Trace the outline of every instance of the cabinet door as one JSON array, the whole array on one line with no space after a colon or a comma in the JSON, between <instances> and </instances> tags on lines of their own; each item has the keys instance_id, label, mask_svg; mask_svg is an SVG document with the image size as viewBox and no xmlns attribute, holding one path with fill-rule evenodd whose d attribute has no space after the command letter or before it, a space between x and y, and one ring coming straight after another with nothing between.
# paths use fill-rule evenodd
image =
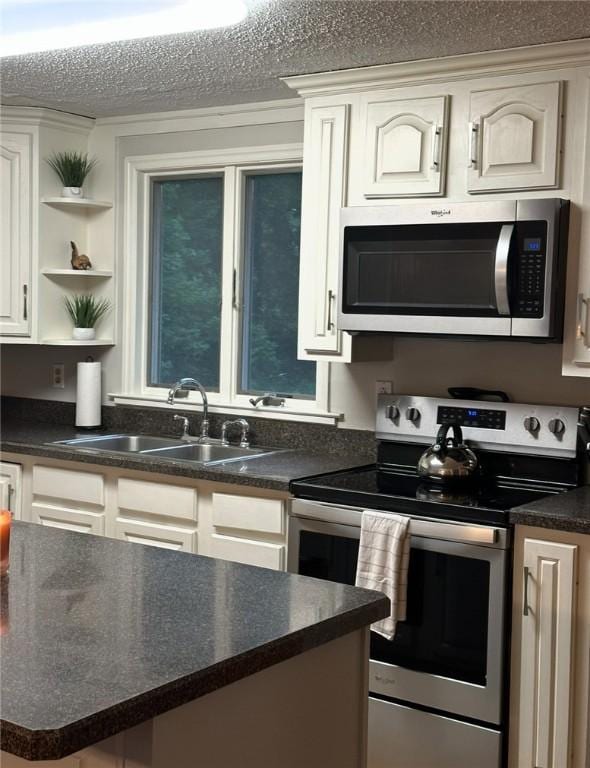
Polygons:
<instances>
[{"instance_id":1,"label":"cabinet door","mask_svg":"<svg viewBox=\"0 0 590 768\"><path fill-rule=\"evenodd\" d=\"M284 545L216 534L212 534L210 555L221 559L278 570L284 570L284 559L285 547Z\"/></svg>"},{"instance_id":2,"label":"cabinet door","mask_svg":"<svg viewBox=\"0 0 590 768\"><path fill-rule=\"evenodd\" d=\"M585 79L583 96L584 109L579 112L579 119L584 126L584 143L579 166L582 173L582 196L579 207L580 221L579 247L570 251L570 256L576 253L578 259L576 309L575 322L573 318L572 307L566 306L565 336L564 353L571 347L573 362L581 365L576 371L576 375L590 375L587 366L590 362L590 260L587 255L590 244L590 77ZM564 362L570 361L564 357ZM574 321L575 327L571 329ZM566 343L571 339L570 344Z\"/></svg>"},{"instance_id":3,"label":"cabinet door","mask_svg":"<svg viewBox=\"0 0 590 768\"><path fill-rule=\"evenodd\" d=\"M0 508L5 509L9 509L17 520L21 518L22 470L21 465L4 462L0 462Z\"/></svg>"},{"instance_id":4,"label":"cabinet door","mask_svg":"<svg viewBox=\"0 0 590 768\"><path fill-rule=\"evenodd\" d=\"M0 137L0 266L0 335L30 336L30 281L32 250L32 136L28 134L1 132Z\"/></svg>"},{"instance_id":5,"label":"cabinet door","mask_svg":"<svg viewBox=\"0 0 590 768\"><path fill-rule=\"evenodd\" d=\"M132 542L174 550L179 550L196 553L197 549L197 534L195 528L185 528L168 524L148 522L143 522L121 518L117 518L116 525L116 538Z\"/></svg>"},{"instance_id":6,"label":"cabinet door","mask_svg":"<svg viewBox=\"0 0 590 768\"><path fill-rule=\"evenodd\" d=\"M552 82L477 91L471 92L470 104L468 192L524 190L543 188L554 188L558 186L558 177L561 106L560 102L561 82Z\"/></svg>"},{"instance_id":7,"label":"cabinet door","mask_svg":"<svg viewBox=\"0 0 590 768\"><path fill-rule=\"evenodd\" d=\"M220 493L212 493L212 520L215 527L238 529L257 532L281 535L285 533L286 523L286 513L284 501L278 499L262 498Z\"/></svg>"},{"instance_id":8,"label":"cabinet door","mask_svg":"<svg viewBox=\"0 0 590 768\"><path fill-rule=\"evenodd\" d=\"M361 102L361 119L364 126L364 148L365 154L363 192L364 198L404 197L409 196L439 196L444 194L444 177L447 113L447 97L384 100L382 96L365 96Z\"/></svg>"},{"instance_id":9,"label":"cabinet door","mask_svg":"<svg viewBox=\"0 0 590 768\"><path fill-rule=\"evenodd\" d=\"M576 597L576 566L577 546L533 539L524 539L524 588L522 626L518 764L519 768L569 768L571 755L570 744L571 703L574 620Z\"/></svg>"},{"instance_id":10,"label":"cabinet door","mask_svg":"<svg viewBox=\"0 0 590 768\"><path fill-rule=\"evenodd\" d=\"M104 536L105 518L104 514L72 509L60 506L38 502L32 502L32 521L44 525L82 533L90 533Z\"/></svg>"},{"instance_id":11,"label":"cabinet door","mask_svg":"<svg viewBox=\"0 0 590 768\"><path fill-rule=\"evenodd\" d=\"M345 179L347 156L349 105L323 105L312 100L306 104L305 119L300 268L298 357L302 359L331 360L349 362L351 351L350 337L339 332L337 326L337 292L340 249L339 240L339 223L340 209L345 203Z\"/></svg>"}]
</instances>

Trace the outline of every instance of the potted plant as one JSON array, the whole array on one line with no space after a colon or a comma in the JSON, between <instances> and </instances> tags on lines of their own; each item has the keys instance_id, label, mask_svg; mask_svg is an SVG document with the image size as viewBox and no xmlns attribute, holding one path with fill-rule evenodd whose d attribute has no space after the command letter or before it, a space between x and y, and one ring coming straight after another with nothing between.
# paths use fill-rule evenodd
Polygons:
<instances>
[{"instance_id":1,"label":"potted plant","mask_svg":"<svg viewBox=\"0 0 590 768\"><path fill-rule=\"evenodd\" d=\"M74 325L72 337L78 340L83 340L87 341L95 338L95 326L102 317L110 310L111 306L110 302L107 298L97 299L91 294L82 294L64 298L66 309Z\"/></svg>"},{"instance_id":2,"label":"potted plant","mask_svg":"<svg viewBox=\"0 0 590 768\"><path fill-rule=\"evenodd\" d=\"M90 172L96 165L96 159L89 158L88 153L72 152L56 152L46 161L56 173L60 179L63 185L62 192L62 197L83 198L83 185L86 178Z\"/></svg>"}]
</instances>

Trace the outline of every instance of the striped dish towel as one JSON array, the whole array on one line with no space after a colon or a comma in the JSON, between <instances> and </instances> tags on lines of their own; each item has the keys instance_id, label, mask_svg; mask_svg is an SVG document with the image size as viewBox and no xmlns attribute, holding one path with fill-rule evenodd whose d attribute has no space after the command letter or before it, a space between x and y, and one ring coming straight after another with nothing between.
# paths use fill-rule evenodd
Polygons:
<instances>
[{"instance_id":1,"label":"striped dish towel","mask_svg":"<svg viewBox=\"0 0 590 768\"><path fill-rule=\"evenodd\" d=\"M363 511L362 515L359 553L356 574L356 586L383 592L391 601L391 615L371 625L371 629L392 641L395 634L397 621L403 621L406 617L407 578L410 550L409 517L373 511Z\"/></svg>"}]
</instances>

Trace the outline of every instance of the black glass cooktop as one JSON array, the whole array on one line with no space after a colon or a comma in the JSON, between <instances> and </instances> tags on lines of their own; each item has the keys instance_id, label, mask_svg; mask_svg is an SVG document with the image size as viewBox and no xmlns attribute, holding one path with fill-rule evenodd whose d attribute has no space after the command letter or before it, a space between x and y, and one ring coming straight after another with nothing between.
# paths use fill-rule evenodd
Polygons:
<instances>
[{"instance_id":1,"label":"black glass cooktop","mask_svg":"<svg viewBox=\"0 0 590 768\"><path fill-rule=\"evenodd\" d=\"M487 479L479 478L474 482L458 486L444 487L426 483L414 473L380 470L375 465L347 471L328 474L293 482L290 487L295 496L330 503L433 517L441 517L473 522L506 524L508 512L511 508L536 500L556 491L550 488L519 487L511 483L503 483L494 478Z\"/></svg>"}]
</instances>

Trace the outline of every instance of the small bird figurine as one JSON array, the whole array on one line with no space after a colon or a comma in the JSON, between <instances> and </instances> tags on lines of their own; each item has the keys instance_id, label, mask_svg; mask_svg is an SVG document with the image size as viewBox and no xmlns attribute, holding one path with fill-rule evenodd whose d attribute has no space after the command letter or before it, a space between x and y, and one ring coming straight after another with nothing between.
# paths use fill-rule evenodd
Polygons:
<instances>
[{"instance_id":1,"label":"small bird figurine","mask_svg":"<svg viewBox=\"0 0 590 768\"><path fill-rule=\"evenodd\" d=\"M92 265L90 260L88 256L84 254L80 254L76 245L74 241L70 241L71 246L72 250L71 263L73 270L87 270L92 269Z\"/></svg>"}]
</instances>

